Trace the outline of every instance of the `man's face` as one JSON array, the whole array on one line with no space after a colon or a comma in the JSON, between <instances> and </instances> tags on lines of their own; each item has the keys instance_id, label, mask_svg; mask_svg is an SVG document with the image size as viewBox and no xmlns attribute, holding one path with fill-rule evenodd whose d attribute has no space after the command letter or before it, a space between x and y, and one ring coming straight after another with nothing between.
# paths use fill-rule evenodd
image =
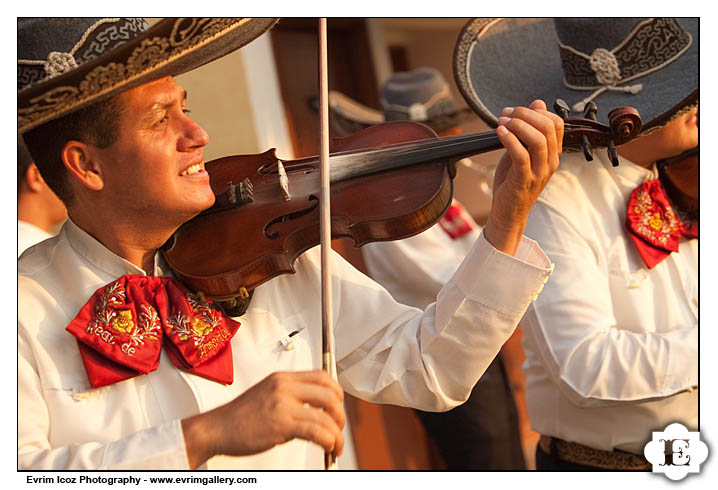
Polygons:
<instances>
[{"instance_id":1,"label":"man's face","mask_svg":"<svg viewBox=\"0 0 718 490\"><path fill-rule=\"evenodd\" d=\"M119 117L117 141L110 148L96 150L102 165L104 192L121 207L124 216L139 223L156 221L170 225L181 224L214 203L214 195L209 185L209 177L204 168L203 149L209 139L207 133L187 116L185 91L170 76L129 90L120 96L123 109Z\"/></svg>"}]
</instances>

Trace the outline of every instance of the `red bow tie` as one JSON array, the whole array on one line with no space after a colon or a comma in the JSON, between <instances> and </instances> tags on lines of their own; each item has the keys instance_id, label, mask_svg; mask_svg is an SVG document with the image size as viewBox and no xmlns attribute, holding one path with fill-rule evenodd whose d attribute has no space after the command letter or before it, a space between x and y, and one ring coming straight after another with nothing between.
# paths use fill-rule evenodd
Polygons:
<instances>
[{"instance_id":1,"label":"red bow tie","mask_svg":"<svg viewBox=\"0 0 718 490\"><path fill-rule=\"evenodd\" d=\"M153 371L157 369L163 344L172 363L179 368L225 384L233 383L233 367L230 340L240 326L239 322L227 317L212 304L201 300L173 278L126 275L96 291L67 328L76 337L91 386L100 387Z\"/></svg>"},{"instance_id":2,"label":"red bow tie","mask_svg":"<svg viewBox=\"0 0 718 490\"><path fill-rule=\"evenodd\" d=\"M648 268L652 268L671 253L678 251L680 241L682 236L690 239L698 237L698 225L697 221L684 222L677 216L670 203L661 182L657 179L647 181L642 184L631 193L627 210L627 224L631 238L635 245L639 254Z\"/></svg>"},{"instance_id":3,"label":"red bow tie","mask_svg":"<svg viewBox=\"0 0 718 490\"><path fill-rule=\"evenodd\" d=\"M467 218L468 214L458 202L452 202L452 203L444 215L439 221L440 227L453 239L457 239L471 231L472 227Z\"/></svg>"}]
</instances>

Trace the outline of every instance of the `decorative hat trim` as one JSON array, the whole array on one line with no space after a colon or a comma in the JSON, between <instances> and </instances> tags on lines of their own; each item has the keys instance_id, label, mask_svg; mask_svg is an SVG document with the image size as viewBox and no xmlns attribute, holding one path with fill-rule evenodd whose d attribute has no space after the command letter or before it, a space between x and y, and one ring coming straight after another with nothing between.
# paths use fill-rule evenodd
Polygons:
<instances>
[{"instance_id":1,"label":"decorative hat trim","mask_svg":"<svg viewBox=\"0 0 718 490\"><path fill-rule=\"evenodd\" d=\"M603 48L596 48L591 55L582 52L560 41L557 36L564 72L563 84L568 88L576 90L596 90L593 94L575 104L572 109L577 112L581 112L586 104L607 90L620 91L635 94L642 90L643 84L637 84L627 87L617 86L660 70L677 59L691 47L693 39L690 33L684 31L674 19L660 18L651 18L637 24L628 36L617 46L609 51ZM655 39L650 32L664 30L671 34L666 37L666 42L657 49L650 49L645 45ZM641 55L647 52L651 54L647 58Z\"/></svg>"},{"instance_id":2,"label":"decorative hat trim","mask_svg":"<svg viewBox=\"0 0 718 490\"><path fill-rule=\"evenodd\" d=\"M381 123L385 121L383 113L359 103L342 93L335 90L329 91L329 104L332 109L344 117L366 124L372 125Z\"/></svg>"},{"instance_id":3,"label":"decorative hat trim","mask_svg":"<svg viewBox=\"0 0 718 490\"><path fill-rule=\"evenodd\" d=\"M474 20L470 27L462 32L456 47L457 51L468 51L465 55L455 56L455 64L458 60L458 66L455 66L455 71L459 78L468 78L467 74L471 72L471 52L476 45L469 40L481 37L490 28L506 18L484 18ZM494 123L498 123L498 117L494 116L491 111L482 101L472 84L467 82L460 85L464 90L468 89L473 97L472 100L481 110L483 114L490 115Z\"/></svg>"},{"instance_id":4,"label":"decorative hat trim","mask_svg":"<svg viewBox=\"0 0 718 490\"><path fill-rule=\"evenodd\" d=\"M256 19L250 18L234 19L215 18L211 19L167 19L126 43L93 57L99 59L95 66L89 66L85 63L49 83L47 79L33 83L18 92L18 131L24 132L44 123L141 83L166 76L176 75L202 65L240 47L265 32L275 23L276 19ZM113 52L101 62L98 57ZM242 37L242 29L248 29L248 34ZM211 50L214 45L219 50Z\"/></svg>"},{"instance_id":5,"label":"decorative hat trim","mask_svg":"<svg viewBox=\"0 0 718 490\"><path fill-rule=\"evenodd\" d=\"M672 19L594 18L589 19L505 18L478 18L468 21L459 34L454 50L453 67L456 84L461 94L472 110L491 126L496 126L503 107L527 104L539 98L550 104L558 98L568 101L570 105L594 91L602 90L592 97L600 95L597 120L605 124L611 107L632 106L639 110L644 121L642 132L646 133L667 122L677 111L696 103L698 98L698 76L699 18L692 17ZM567 55L578 65L588 81L576 81L565 69L564 59ZM596 78L596 72L591 66L591 55L595 48L606 48L593 58L599 71L607 75L601 80L614 85L602 85ZM558 45L557 32L564 44L584 52L579 54ZM614 57L618 67L618 76L611 73Z\"/></svg>"},{"instance_id":6,"label":"decorative hat trim","mask_svg":"<svg viewBox=\"0 0 718 490\"><path fill-rule=\"evenodd\" d=\"M385 99L382 99L382 105L385 111L397 111L409 114L410 116L416 112L424 112L423 120L427 118L426 115L431 107L438 102L447 98L451 97L450 90L448 84L444 84L441 90L432 95L432 97L427 101L422 103L420 102L415 102L408 106L388 103ZM419 118L410 117L411 119L415 120ZM420 107L423 109L416 109Z\"/></svg>"},{"instance_id":7,"label":"decorative hat trim","mask_svg":"<svg viewBox=\"0 0 718 490\"><path fill-rule=\"evenodd\" d=\"M85 43L90 34L94 32L100 25L107 23L114 23L119 21L119 18L106 18L98 21L87 29L80 40L74 46L69 52L53 52L49 53L47 60L29 60L17 59L18 64L33 65L42 65L47 75L48 79L71 70L79 66L75 58L75 54L80 47Z\"/></svg>"}]
</instances>

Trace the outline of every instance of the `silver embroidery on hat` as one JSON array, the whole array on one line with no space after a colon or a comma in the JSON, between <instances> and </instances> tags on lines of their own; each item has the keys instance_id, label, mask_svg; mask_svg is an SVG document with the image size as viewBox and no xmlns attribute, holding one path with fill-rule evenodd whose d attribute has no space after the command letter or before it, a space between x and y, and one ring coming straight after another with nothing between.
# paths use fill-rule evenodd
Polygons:
<instances>
[{"instance_id":1,"label":"silver embroidery on hat","mask_svg":"<svg viewBox=\"0 0 718 490\"><path fill-rule=\"evenodd\" d=\"M593 90L592 94L572 106L573 111L582 112L586 104L605 91L617 91L634 94L640 92L644 86L640 83L628 86L618 86L634 79L645 76L661 69L679 57L689 49L692 44L692 35L687 32L673 19L651 18L636 25L630 34L617 46L610 51L602 48L596 49L590 56L558 40L564 72L564 86L577 90ZM660 37L660 41L652 42ZM621 67L626 67L622 72Z\"/></svg>"},{"instance_id":2,"label":"silver embroidery on hat","mask_svg":"<svg viewBox=\"0 0 718 490\"><path fill-rule=\"evenodd\" d=\"M78 65L74 57L71 53L55 52L50 52L44 66L45 71L50 78L69 71L77 67Z\"/></svg>"},{"instance_id":3,"label":"silver embroidery on hat","mask_svg":"<svg viewBox=\"0 0 718 490\"><path fill-rule=\"evenodd\" d=\"M614 85L621 80L621 75L618 61L613 53L603 48L598 48L593 51L589 61L591 68L596 73L596 79L603 85Z\"/></svg>"}]
</instances>

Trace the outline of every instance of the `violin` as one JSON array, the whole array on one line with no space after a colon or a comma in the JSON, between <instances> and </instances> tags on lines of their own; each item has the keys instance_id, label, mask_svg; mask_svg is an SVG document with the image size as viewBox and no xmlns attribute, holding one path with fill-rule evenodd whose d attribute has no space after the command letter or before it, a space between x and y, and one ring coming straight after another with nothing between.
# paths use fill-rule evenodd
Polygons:
<instances>
[{"instance_id":1,"label":"violin","mask_svg":"<svg viewBox=\"0 0 718 490\"><path fill-rule=\"evenodd\" d=\"M260 154L230 156L207 162L206 167L216 200L214 205L180 227L162 248L163 257L179 279L191 289L220 304L231 314L237 314L246 305L253 289L277 275L294 272L293 263L300 254L319 243L319 158L311 157L283 162L272 149ZM408 121L393 121L373 126L348 137L333 140L329 155L331 190L331 238L349 237L359 246L369 242L406 238L426 230L440 219L451 203L456 162L463 158L502 148L495 130L441 139L426 125ZM566 102L558 101L554 107L564 120L563 148L581 148L588 160L592 159L592 147L607 147L614 165L618 164L615 148L641 133L641 117L635 109L627 107L616 108L608 114L609 125L595 121L595 104L588 107L584 118L569 118Z\"/></svg>"},{"instance_id":2,"label":"violin","mask_svg":"<svg viewBox=\"0 0 718 490\"><path fill-rule=\"evenodd\" d=\"M699 211L698 184L699 158L699 148L698 146L677 156L657 162L659 177L671 202L678 211L686 214L691 218L697 220Z\"/></svg>"}]
</instances>

